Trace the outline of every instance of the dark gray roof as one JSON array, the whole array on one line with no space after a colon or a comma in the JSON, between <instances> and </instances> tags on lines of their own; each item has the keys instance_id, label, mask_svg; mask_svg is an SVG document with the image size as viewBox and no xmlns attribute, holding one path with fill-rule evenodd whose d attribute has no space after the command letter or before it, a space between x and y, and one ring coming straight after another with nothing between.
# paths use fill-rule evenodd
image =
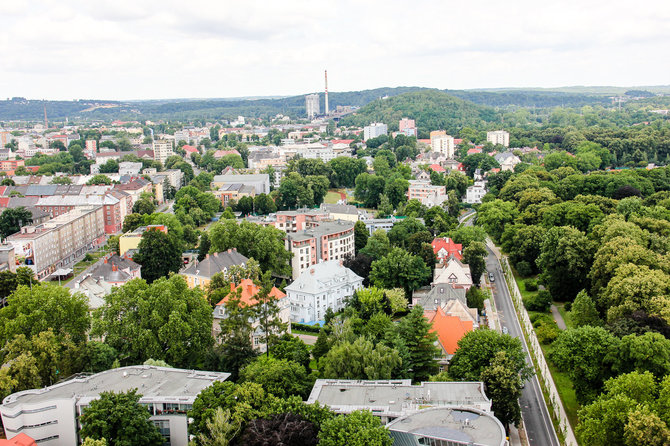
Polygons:
<instances>
[{"instance_id":1,"label":"dark gray roof","mask_svg":"<svg viewBox=\"0 0 670 446\"><path fill-rule=\"evenodd\" d=\"M194 261L182 274L192 275L206 278L210 278L215 274L220 272L234 265L246 264L250 260L235 249L232 249L227 251L210 254L200 262Z\"/></svg>"},{"instance_id":2,"label":"dark gray roof","mask_svg":"<svg viewBox=\"0 0 670 446\"><path fill-rule=\"evenodd\" d=\"M139 269L140 265L130 260L114 254L108 258L106 262L102 262L91 272L91 276L95 278L103 277L106 282L124 282L130 279L131 275L122 270L128 269L131 271L135 271Z\"/></svg>"},{"instance_id":3,"label":"dark gray roof","mask_svg":"<svg viewBox=\"0 0 670 446\"><path fill-rule=\"evenodd\" d=\"M466 304L466 291L462 288L454 288L449 284L441 283L435 285L431 290L426 293L423 293L419 290L414 294L415 304L421 306L426 310L435 310L438 306L443 307L446 302L453 299L459 300L464 304Z\"/></svg>"}]
</instances>

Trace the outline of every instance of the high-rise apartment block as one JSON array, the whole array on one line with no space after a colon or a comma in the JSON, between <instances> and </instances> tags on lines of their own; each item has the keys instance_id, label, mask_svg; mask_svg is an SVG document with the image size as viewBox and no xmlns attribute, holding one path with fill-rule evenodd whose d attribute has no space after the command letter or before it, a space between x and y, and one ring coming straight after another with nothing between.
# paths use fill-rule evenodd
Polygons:
<instances>
[{"instance_id":1,"label":"high-rise apartment block","mask_svg":"<svg viewBox=\"0 0 670 446\"><path fill-rule=\"evenodd\" d=\"M415 120L406 118L404 118L399 121L399 132L407 136L417 136L417 131L416 127Z\"/></svg>"},{"instance_id":2,"label":"high-rise apartment block","mask_svg":"<svg viewBox=\"0 0 670 446\"><path fill-rule=\"evenodd\" d=\"M173 145L172 141L166 140L155 140L153 143L154 160L159 161L164 164L168 157L174 155L173 149Z\"/></svg>"},{"instance_id":3,"label":"high-rise apartment block","mask_svg":"<svg viewBox=\"0 0 670 446\"><path fill-rule=\"evenodd\" d=\"M364 140L366 141L369 139L377 137L383 135L387 135L388 131L387 125L382 123L372 123L368 126L364 126Z\"/></svg>"},{"instance_id":4,"label":"high-rise apartment block","mask_svg":"<svg viewBox=\"0 0 670 446\"><path fill-rule=\"evenodd\" d=\"M320 109L319 94L310 94L305 97L306 112L308 119L312 119L320 113Z\"/></svg>"},{"instance_id":5,"label":"high-rise apartment block","mask_svg":"<svg viewBox=\"0 0 670 446\"><path fill-rule=\"evenodd\" d=\"M487 141L495 145L499 144L505 147L509 147L509 133L500 129L499 131L495 131L487 132Z\"/></svg>"},{"instance_id":6,"label":"high-rise apartment block","mask_svg":"<svg viewBox=\"0 0 670 446\"><path fill-rule=\"evenodd\" d=\"M430 132L431 147L432 151L444 154L448 158L453 158L455 149L454 138L446 133L446 131L442 130L434 131Z\"/></svg>"}]
</instances>

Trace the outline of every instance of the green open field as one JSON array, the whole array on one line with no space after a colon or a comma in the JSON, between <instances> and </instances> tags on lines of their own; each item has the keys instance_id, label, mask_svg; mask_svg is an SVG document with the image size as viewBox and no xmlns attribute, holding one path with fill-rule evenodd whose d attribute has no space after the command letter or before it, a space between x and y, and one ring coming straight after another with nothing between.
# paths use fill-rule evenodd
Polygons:
<instances>
[{"instance_id":1,"label":"green open field","mask_svg":"<svg viewBox=\"0 0 670 446\"><path fill-rule=\"evenodd\" d=\"M342 197L341 193L342 194L344 194L346 198L346 193L344 189L340 189L336 190L329 190L326 195L323 201L327 204L336 204Z\"/></svg>"}]
</instances>

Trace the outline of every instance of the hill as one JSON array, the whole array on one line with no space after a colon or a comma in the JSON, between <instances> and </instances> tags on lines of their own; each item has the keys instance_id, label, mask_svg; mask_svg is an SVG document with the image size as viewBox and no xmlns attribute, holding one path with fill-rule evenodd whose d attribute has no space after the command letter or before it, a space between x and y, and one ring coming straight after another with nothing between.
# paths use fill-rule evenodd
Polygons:
<instances>
[{"instance_id":1,"label":"hill","mask_svg":"<svg viewBox=\"0 0 670 446\"><path fill-rule=\"evenodd\" d=\"M345 117L340 121L340 125L350 125L363 126L373 122L382 122L387 124L390 131L398 129L398 122L401 118L406 117L416 120L419 131L426 131L430 129L446 129L454 135L460 127L469 126L478 127L482 121L494 123L500 122L500 114L493 108L472 103L437 90L425 90L374 101L362 108L354 115Z\"/></svg>"}]
</instances>

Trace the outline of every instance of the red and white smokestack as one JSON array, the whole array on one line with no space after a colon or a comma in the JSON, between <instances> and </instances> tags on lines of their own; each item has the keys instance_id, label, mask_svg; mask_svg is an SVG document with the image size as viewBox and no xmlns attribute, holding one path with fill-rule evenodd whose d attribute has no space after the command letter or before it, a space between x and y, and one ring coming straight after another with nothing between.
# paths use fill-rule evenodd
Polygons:
<instances>
[{"instance_id":1,"label":"red and white smokestack","mask_svg":"<svg viewBox=\"0 0 670 446\"><path fill-rule=\"evenodd\" d=\"M328 91L327 72L327 70L325 70L325 115L328 115L329 113Z\"/></svg>"}]
</instances>

